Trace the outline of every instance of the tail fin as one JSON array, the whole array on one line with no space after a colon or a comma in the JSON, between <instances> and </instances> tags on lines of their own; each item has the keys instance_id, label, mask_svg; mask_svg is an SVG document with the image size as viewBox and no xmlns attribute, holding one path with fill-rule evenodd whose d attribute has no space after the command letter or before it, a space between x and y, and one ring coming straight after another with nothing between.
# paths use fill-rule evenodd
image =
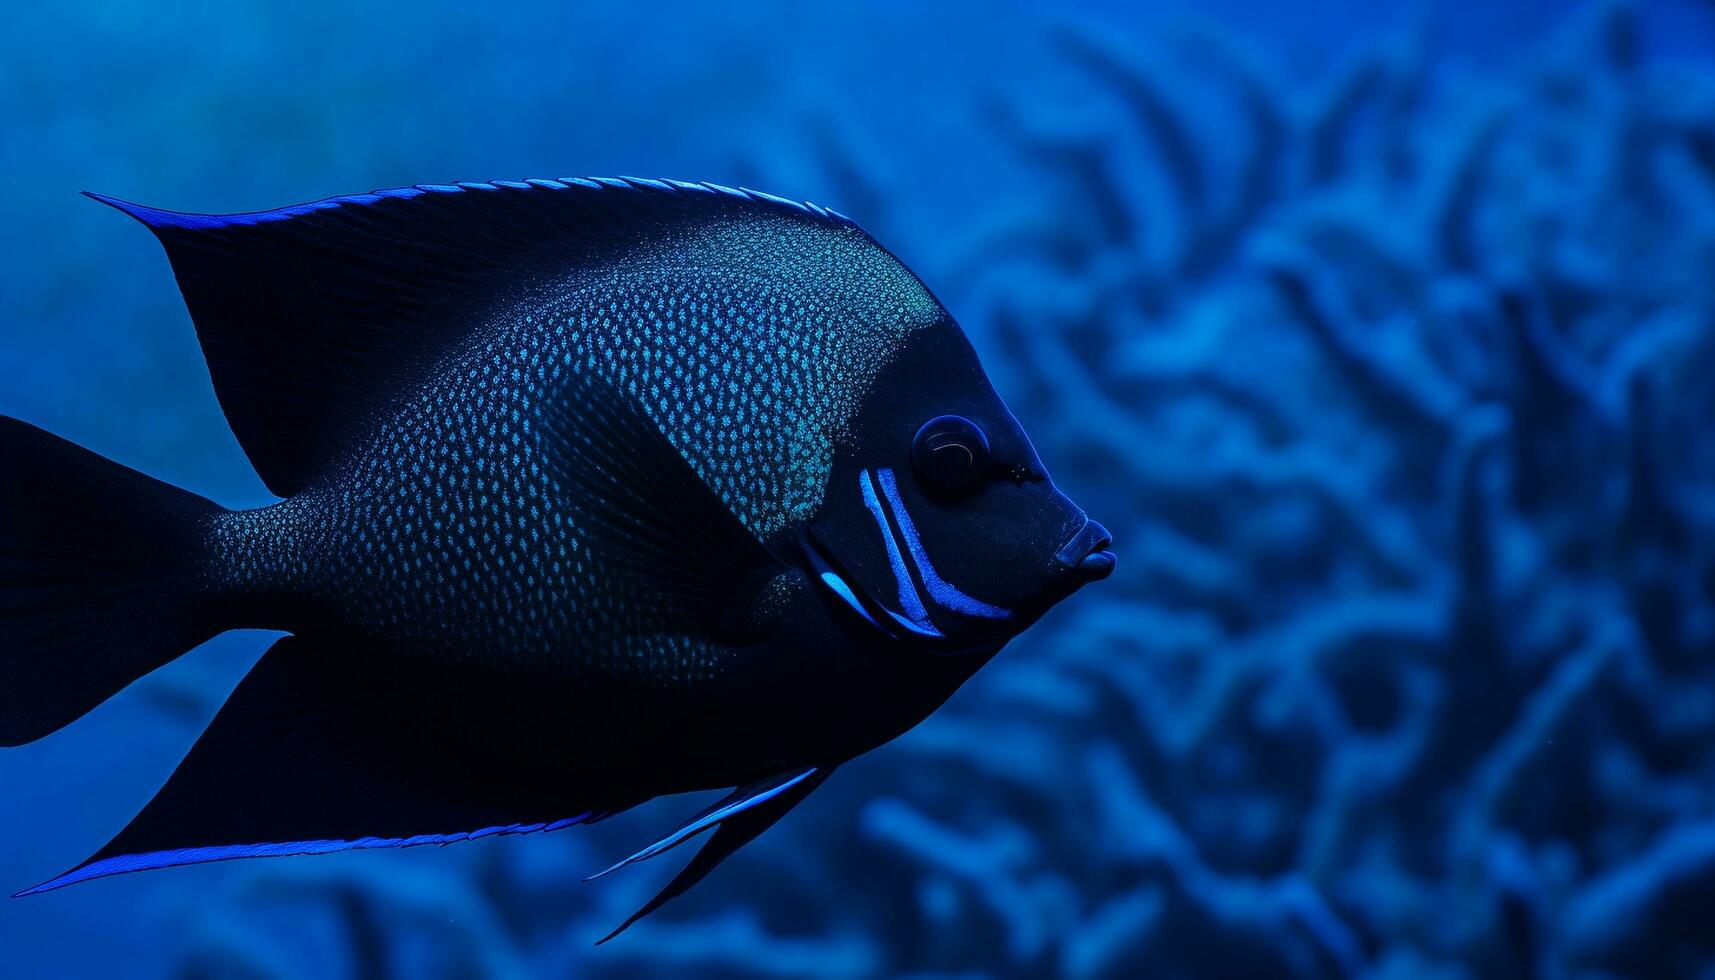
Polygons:
<instances>
[{"instance_id":1,"label":"tail fin","mask_svg":"<svg viewBox=\"0 0 1715 980\"><path fill-rule=\"evenodd\" d=\"M0 416L0 746L15 746L35 740L75 720L135 680L219 632L195 600L198 527L221 509L210 501L155 480L20 421Z\"/></svg>"}]
</instances>

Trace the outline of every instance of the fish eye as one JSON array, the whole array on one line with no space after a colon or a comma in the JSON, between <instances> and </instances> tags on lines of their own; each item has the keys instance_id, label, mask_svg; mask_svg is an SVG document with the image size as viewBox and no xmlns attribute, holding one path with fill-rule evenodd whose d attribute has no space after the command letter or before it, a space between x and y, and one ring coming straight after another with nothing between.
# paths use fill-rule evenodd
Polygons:
<instances>
[{"instance_id":1,"label":"fish eye","mask_svg":"<svg viewBox=\"0 0 1715 980\"><path fill-rule=\"evenodd\" d=\"M990 451L987 436L977 424L960 416L946 415L934 418L923 424L914 437L911 454L914 468L919 477L930 489L946 493L966 492L979 484L989 472Z\"/></svg>"}]
</instances>

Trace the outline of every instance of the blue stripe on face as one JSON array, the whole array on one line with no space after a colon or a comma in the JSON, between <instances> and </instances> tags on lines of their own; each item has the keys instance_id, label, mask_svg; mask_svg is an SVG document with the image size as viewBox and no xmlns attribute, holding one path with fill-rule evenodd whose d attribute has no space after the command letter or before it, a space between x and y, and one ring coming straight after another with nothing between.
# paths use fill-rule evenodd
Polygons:
<instances>
[{"instance_id":1,"label":"blue stripe on face","mask_svg":"<svg viewBox=\"0 0 1715 980\"><path fill-rule=\"evenodd\" d=\"M885 546L896 583L899 600L907 618L920 627L932 629L926 609L918 595L874 488L870 473L866 470L860 474L860 488L865 503L876 522Z\"/></svg>"},{"instance_id":2,"label":"blue stripe on face","mask_svg":"<svg viewBox=\"0 0 1715 980\"><path fill-rule=\"evenodd\" d=\"M904 538L908 551L930 597L936 604L955 612L975 617L994 619L1009 618L1011 611L987 604L965 594L939 577L929 559L900 496L892 470L887 468L876 470L882 490L888 501ZM873 500L873 491L869 490L866 471L865 480L866 503ZM890 554L896 557L893 542L888 534ZM877 517L886 533L886 521L878 512ZM896 568L896 576L902 573Z\"/></svg>"},{"instance_id":3,"label":"blue stripe on face","mask_svg":"<svg viewBox=\"0 0 1715 980\"><path fill-rule=\"evenodd\" d=\"M831 571L824 571L819 574L823 582L840 598L872 625L886 633L886 629L871 616L851 589L838 575Z\"/></svg>"},{"instance_id":4,"label":"blue stripe on face","mask_svg":"<svg viewBox=\"0 0 1715 980\"><path fill-rule=\"evenodd\" d=\"M915 623L896 612L887 609L888 615L910 632L927 637L943 637L941 633L931 625Z\"/></svg>"}]
</instances>

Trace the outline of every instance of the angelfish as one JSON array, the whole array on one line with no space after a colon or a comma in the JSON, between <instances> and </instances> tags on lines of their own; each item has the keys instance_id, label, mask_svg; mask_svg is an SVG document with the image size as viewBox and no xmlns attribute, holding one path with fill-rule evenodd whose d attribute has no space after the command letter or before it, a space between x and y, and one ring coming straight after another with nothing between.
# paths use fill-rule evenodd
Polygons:
<instances>
[{"instance_id":1,"label":"angelfish","mask_svg":"<svg viewBox=\"0 0 1715 980\"><path fill-rule=\"evenodd\" d=\"M683 891L790 810L844 762L907 731L1051 606L1114 568L1109 533L1058 491L954 320L916 275L852 221L829 209L713 184L627 178L508 181L403 187L243 215L178 214L91 195L143 222L163 244L194 323L223 412L276 504L236 511L155 480L12 418L0 419L0 745L26 744L68 724L132 682L218 633L244 627L282 631L149 805L90 860L22 895L118 873L232 858L444 843L587 824L667 793L739 788L619 865L651 857L713 828L708 844L638 917Z\"/></svg>"}]
</instances>

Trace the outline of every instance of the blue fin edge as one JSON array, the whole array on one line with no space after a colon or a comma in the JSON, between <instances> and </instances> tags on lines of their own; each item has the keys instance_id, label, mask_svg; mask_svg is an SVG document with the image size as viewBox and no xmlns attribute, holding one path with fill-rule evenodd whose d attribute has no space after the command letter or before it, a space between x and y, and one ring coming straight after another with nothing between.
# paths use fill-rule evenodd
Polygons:
<instances>
[{"instance_id":1,"label":"blue fin edge","mask_svg":"<svg viewBox=\"0 0 1715 980\"><path fill-rule=\"evenodd\" d=\"M177 212L149 207L91 191L83 191L87 197L121 211L153 229L208 230L286 220L316 212L347 207L365 207L390 198L408 199L428 195L439 195L502 190L535 190L602 189L645 190L661 193L714 193L756 203L765 203L834 223L856 227L856 222L837 211L808 202L799 202L747 188L733 188L709 182L694 182L628 177L584 178L561 177L418 185L374 190L364 194L342 195L271 210L218 215Z\"/></svg>"},{"instance_id":2,"label":"blue fin edge","mask_svg":"<svg viewBox=\"0 0 1715 980\"><path fill-rule=\"evenodd\" d=\"M506 825L453 834L432 834L401 838L366 837L355 840L322 840L185 848L116 856L96 861L14 894L13 898L26 897L97 878L133 872L200 863L245 858L323 854L351 850L410 847L432 844L442 845L487 837L552 831L601 819L605 815L597 810L556 821Z\"/></svg>"},{"instance_id":3,"label":"blue fin edge","mask_svg":"<svg viewBox=\"0 0 1715 980\"><path fill-rule=\"evenodd\" d=\"M609 874L631 864L656 856L735 815L767 802L818 772L817 767L809 767L764 781L759 789L753 789L757 784L741 788L663 837L632 855L599 872L588 876L583 880L591 881Z\"/></svg>"}]
</instances>

